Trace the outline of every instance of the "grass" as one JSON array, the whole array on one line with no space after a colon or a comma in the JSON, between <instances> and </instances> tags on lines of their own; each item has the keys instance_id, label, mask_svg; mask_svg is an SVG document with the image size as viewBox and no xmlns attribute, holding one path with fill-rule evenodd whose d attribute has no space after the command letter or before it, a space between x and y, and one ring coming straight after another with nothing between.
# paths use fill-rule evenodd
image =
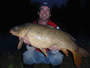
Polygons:
<instances>
[{"instance_id":1,"label":"grass","mask_svg":"<svg viewBox=\"0 0 90 68\"><path fill-rule=\"evenodd\" d=\"M12 54L8 52L8 53L3 54L5 53L1 54L0 55L0 68L23 68L22 57L20 52L16 52ZM65 56L63 63L60 68L75 68L75 67L72 60L71 56L67 57ZM90 68L90 57L86 57L88 58L83 58L80 68ZM37 64L36 63L35 68L49 68L49 65L45 64Z\"/></svg>"}]
</instances>

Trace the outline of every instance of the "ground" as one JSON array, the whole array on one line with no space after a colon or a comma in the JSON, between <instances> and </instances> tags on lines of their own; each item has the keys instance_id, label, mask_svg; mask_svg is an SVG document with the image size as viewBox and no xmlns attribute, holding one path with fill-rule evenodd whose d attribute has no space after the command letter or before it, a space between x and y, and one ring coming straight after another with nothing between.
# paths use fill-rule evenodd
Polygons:
<instances>
[{"instance_id":1,"label":"ground","mask_svg":"<svg viewBox=\"0 0 90 68\"><path fill-rule=\"evenodd\" d=\"M22 60L21 53L20 52L16 52L12 54L8 52L6 53L0 54L0 68L23 68ZM75 67L72 60L71 55L68 57L66 57L65 55L64 60L60 68L75 68ZM80 68L90 68L90 57L85 57L87 58L83 58ZM50 68L49 65L45 64L39 64L35 65L35 68Z\"/></svg>"}]
</instances>

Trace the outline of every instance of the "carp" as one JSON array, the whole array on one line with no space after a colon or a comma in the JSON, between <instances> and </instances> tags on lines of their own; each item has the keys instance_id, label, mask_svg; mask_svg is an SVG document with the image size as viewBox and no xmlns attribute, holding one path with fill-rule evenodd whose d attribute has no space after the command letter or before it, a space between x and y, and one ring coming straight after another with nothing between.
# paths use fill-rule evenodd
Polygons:
<instances>
[{"instance_id":1,"label":"carp","mask_svg":"<svg viewBox=\"0 0 90 68\"><path fill-rule=\"evenodd\" d=\"M13 35L18 37L22 38L20 41L18 45L18 49L20 49L25 38L26 39L27 39L33 47L39 48L44 54L48 57L47 53L45 49L45 48L49 48L54 45L55 45L59 48L60 48L61 51L67 56L68 56L68 51L70 51L72 53L75 64L77 68L79 68L81 61L81 57L84 56L84 57L88 55L88 52L84 49L79 47L76 43L75 39L69 34L68 33L61 30L56 29L48 26L47 25L43 25L30 23L24 23L26 24L19 25L12 28L11 28L9 32Z\"/></svg>"}]
</instances>

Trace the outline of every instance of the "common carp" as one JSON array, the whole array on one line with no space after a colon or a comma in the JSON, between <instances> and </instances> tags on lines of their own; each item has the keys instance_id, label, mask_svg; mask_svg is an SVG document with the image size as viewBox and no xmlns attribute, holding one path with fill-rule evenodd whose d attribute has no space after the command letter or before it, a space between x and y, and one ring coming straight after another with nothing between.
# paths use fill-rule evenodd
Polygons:
<instances>
[{"instance_id":1,"label":"common carp","mask_svg":"<svg viewBox=\"0 0 90 68\"><path fill-rule=\"evenodd\" d=\"M22 44L25 38L26 39L27 39L33 47L39 48L46 56L48 56L45 50L45 48L49 48L54 45L55 45L59 48L60 48L63 53L67 56L68 56L68 51L70 51L73 55L74 61L76 65L77 68L79 68L81 62L81 58L82 56L86 56L88 55L87 51L82 48L79 47L76 43L73 37L69 34L68 33L61 30L58 30L54 28L44 25L36 24L28 23L23 24L18 26L16 26L10 29L10 33L15 36L22 38L19 43L18 45L18 49L20 49Z\"/></svg>"}]
</instances>

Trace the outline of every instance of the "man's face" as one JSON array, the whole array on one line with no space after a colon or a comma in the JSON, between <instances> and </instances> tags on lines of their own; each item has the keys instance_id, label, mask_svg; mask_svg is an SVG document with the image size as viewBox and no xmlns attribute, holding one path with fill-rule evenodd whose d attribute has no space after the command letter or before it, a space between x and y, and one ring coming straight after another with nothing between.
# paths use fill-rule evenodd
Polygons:
<instances>
[{"instance_id":1,"label":"man's face","mask_svg":"<svg viewBox=\"0 0 90 68\"><path fill-rule=\"evenodd\" d=\"M47 7L47 6L43 6L40 8L40 12L38 13L41 20L48 20L51 15L50 12L50 8Z\"/></svg>"}]
</instances>

